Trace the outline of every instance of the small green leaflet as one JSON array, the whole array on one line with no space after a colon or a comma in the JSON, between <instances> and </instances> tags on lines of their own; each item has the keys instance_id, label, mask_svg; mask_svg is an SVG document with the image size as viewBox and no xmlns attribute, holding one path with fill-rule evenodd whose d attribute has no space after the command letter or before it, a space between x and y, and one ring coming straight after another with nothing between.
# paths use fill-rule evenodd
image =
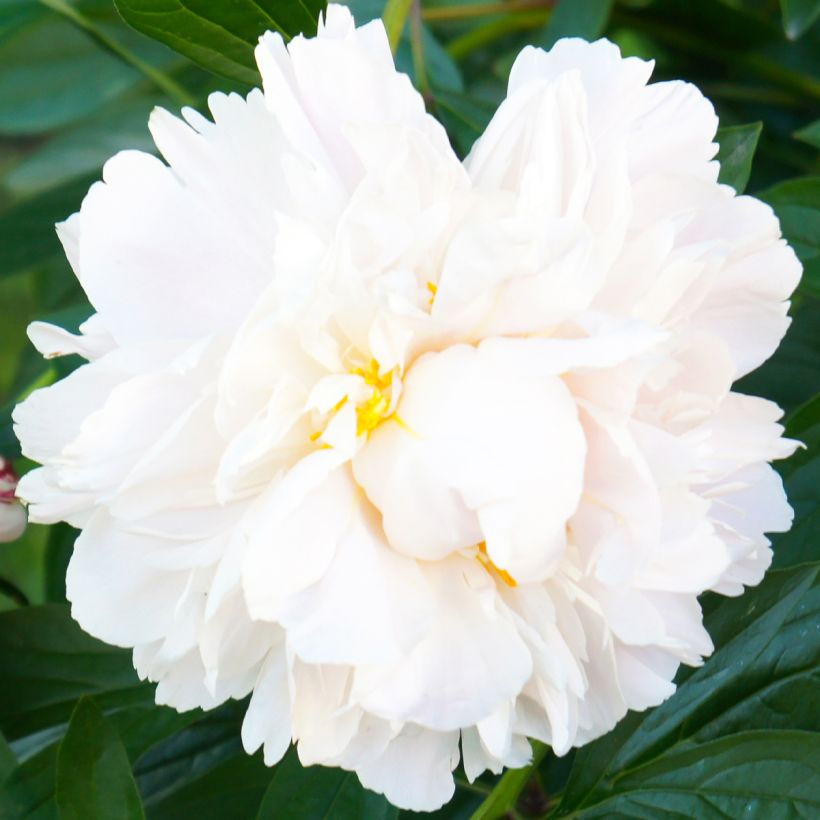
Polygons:
<instances>
[{"instance_id":1,"label":"small green leaflet","mask_svg":"<svg viewBox=\"0 0 820 820\"><path fill-rule=\"evenodd\" d=\"M143 820L144 814L140 798L125 748L117 733L106 720L99 708L91 698L85 697L78 702L57 753L56 784L56 798L61 820Z\"/></svg>"},{"instance_id":2,"label":"small green leaflet","mask_svg":"<svg viewBox=\"0 0 820 820\"><path fill-rule=\"evenodd\" d=\"M261 35L268 30L278 32L288 39L297 34L313 35L316 31L319 14L325 7L323 0L233 0L229 3L207 0L115 0L116 7L127 23L139 31L164 43L210 71L252 85L259 85L259 78L254 57L254 50Z\"/></svg>"},{"instance_id":3,"label":"small green leaflet","mask_svg":"<svg viewBox=\"0 0 820 820\"><path fill-rule=\"evenodd\" d=\"M762 122L744 125L723 127L719 129L716 138L720 147L716 158L720 164L719 181L734 188L738 194L742 194L746 188L751 171L753 158L762 129Z\"/></svg>"}]
</instances>

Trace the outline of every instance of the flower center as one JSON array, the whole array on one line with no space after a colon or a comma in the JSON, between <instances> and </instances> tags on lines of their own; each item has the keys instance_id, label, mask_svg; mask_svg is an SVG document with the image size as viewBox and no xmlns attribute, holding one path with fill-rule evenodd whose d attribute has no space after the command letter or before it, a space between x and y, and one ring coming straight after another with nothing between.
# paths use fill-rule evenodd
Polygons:
<instances>
[{"instance_id":1,"label":"flower center","mask_svg":"<svg viewBox=\"0 0 820 820\"><path fill-rule=\"evenodd\" d=\"M370 432L391 415L392 411L392 396L393 370L382 377L377 361L373 358L366 368L354 368L351 372L362 377L367 385L373 389L370 398L356 408L357 420L357 434L361 435Z\"/></svg>"},{"instance_id":2,"label":"flower center","mask_svg":"<svg viewBox=\"0 0 820 820\"><path fill-rule=\"evenodd\" d=\"M488 572L497 574L506 585L512 588L517 587L518 583L507 571L500 568L491 560L487 553L486 543L482 541L477 548L476 558Z\"/></svg>"}]
</instances>

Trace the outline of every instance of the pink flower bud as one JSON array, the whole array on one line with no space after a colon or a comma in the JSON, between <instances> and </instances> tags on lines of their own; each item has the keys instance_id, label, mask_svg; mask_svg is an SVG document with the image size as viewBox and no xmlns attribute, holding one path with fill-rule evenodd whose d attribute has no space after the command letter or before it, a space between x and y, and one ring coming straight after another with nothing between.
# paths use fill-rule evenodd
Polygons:
<instances>
[{"instance_id":1,"label":"pink flower bud","mask_svg":"<svg viewBox=\"0 0 820 820\"><path fill-rule=\"evenodd\" d=\"M17 488L18 478L9 461L0 456L0 542L8 542L13 541L20 537L25 530L27 522L26 511L16 497L15 493Z\"/></svg>"}]
</instances>

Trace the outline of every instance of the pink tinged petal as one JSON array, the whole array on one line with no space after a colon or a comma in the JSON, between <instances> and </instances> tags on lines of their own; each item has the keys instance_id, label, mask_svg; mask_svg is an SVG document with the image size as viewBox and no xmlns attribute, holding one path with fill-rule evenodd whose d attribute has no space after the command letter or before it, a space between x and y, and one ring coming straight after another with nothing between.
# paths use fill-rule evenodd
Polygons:
<instances>
[{"instance_id":1,"label":"pink tinged petal","mask_svg":"<svg viewBox=\"0 0 820 820\"><path fill-rule=\"evenodd\" d=\"M82 284L90 300L119 343L133 343L159 338L196 338L237 325L270 275L266 263L251 250L252 244L238 243L230 221L231 206L225 202L220 212L210 209L166 166L153 156L126 150L108 161L103 170L104 181L93 185L82 204L79 242Z\"/></svg>"},{"instance_id":2,"label":"pink tinged petal","mask_svg":"<svg viewBox=\"0 0 820 820\"><path fill-rule=\"evenodd\" d=\"M229 594L224 597L219 607L204 617L199 628L198 640L200 652L206 672L206 686L213 692L228 689L233 698L242 698L251 691L257 676L259 668L272 642L279 638L281 632L275 625L255 622L249 618L240 587L236 584Z\"/></svg>"},{"instance_id":3,"label":"pink tinged petal","mask_svg":"<svg viewBox=\"0 0 820 820\"><path fill-rule=\"evenodd\" d=\"M100 509L89 521L77 540L66 576L67 599L72 603L72 615L86 631L107 642L119 646L132 646L164 638L172 628L177 604L186 592L190 569L169 570L151 560L169 546L167 542L129 532Z\"/></svg>"},{"instance_id":4,"label":"pink tinged petal","mask_svg":"<svg viewBox=\"0 0 820 820\"><path fill-rule=\"evenodd\" d=\"M379 20L356 29L350 11L342 6L330 5L326 13L326 22L316 38L309 39L299 36L292 39L286 50L279 35L269 34L262 38L255 54L263 79L268 104L291 142L326 168L332 169L346 185L352 188L361 176L361 167L346 136L350 127L393 124L419 129L444 146L449 145L442 126L426 114L423 100L406 75L396 72L384 28ZM332 89L325 81L330 74L335 78Z\"/></svg>"},{"instance_id":5,"label":"pink tinged petal","mask_svg":"<svg viewBox=\"0 0 820 820\"><path fill-rule=\"evenodd\" d=\"M588 98L591 118L595 133L602 135L618 123L643 91L653 69L654 63L633 57L623 59L617 46L604 39L591 43L577 38L566 38L559 41L548 51L529 46L520 52L511 70L508 86L508 96L534 83L553 80L570 71L578 71Z\"/></svg>"},{"instance_id":6,"label":"pink tinged petal","mask_svg":"<svg viewBox=\"0 0 820 820\"><path fill-rule=\"evenodd\" d=\"M94 493L77 492L62 486L59 471L51 467L42 467L31 470L22 477L17 489L18 497L26 501L29 519L34 523L50 524L65 521L78 528L84 526L93 511L95 497Z\"/></svg>"},{"instance_id":7,"label":"pink tinged petal","mask_svg":"<svg viewBox=\"0 0 820 820\"><path fill-rule=\"evenodd\" d=\"M429 354L419 359L407 373L396 420L380 425L354 459L354 474L382 515L385 532L392 547L408 555L432 560L485 541L489 557L518 580L549 574L563 551L565 522L574 511L580 495L585 445L572 399L560 379L510 374L482 349L456 345L439 354Z\"/></svg>"},{"instance_id":8,"label":"pink tinged petal","mask_svg":"<svg viewBox=\"0 0 820 820\"><path fill-rule=\"evenodd\" d=\"M68 218L62 222L57 223L55 227L58 238L62 245L68 261L75 275L81 282L81 276L79 260L79 240L81 229L81 217L79 212L73 214Z\"/></svg>"},{"instance_id":9,"label":"pink tinged petal","mask_svg":"<svg viewBox=\"0 0 820 820\"><path fill-rule=\"evenodd\" d=\"M437 608L433 614L431 628L413 649L397 662L383 667L357 667L352 696L368 711L391 720L410 721L442 731L471 725L488 716L502 703L516 696L532 672L531 656L497 594L493 580L477 561L458 558L424 565L424 573L434 592Z\"/></svg>"},{"instance_id":10,"label":"pink tinged petal","mask_svg":"<svg viewBox=\"0 0 820 820\"><path fill-rule=\"evenodd\" d=\"M4 543L13 541L20 537L26 529L27 521L27 516L26 511L20 503L16 501L7 502L5 501L0 501L0 542Z\"/></svg>"},{"instance_id":11,"label":"pink tinged petal","mask_svg":"<svg viewBox=\"0 0 820 820\"><path fill-rule=\"evenodd\" d=\"M68 355L77 354L89 360L98 359L113 349L114 341L110 334L103 328L98 327L99 323L92 321L96 315L81 326L81 334L75 335L57 326L42 322L32 322L27 329L28 337L37 350L47 359Z\"/></svg>"},{"instance_id":12,"label":"pink tinged petal","mask_svg":"<svg viewBox=\"0 0 820 820\"><path fill-rule=\"evenodd\" d=\"M661 703L673 694L676 688L673 680L679 665L678 659L658 649L647 647L629 647L618 643L615 647L615 656L618 675L618 683L627 705L630 709L643 710Z\"/></svg>"},{"instance_id":13,"label":"pink tinged petal","mask_svg":"<svg viewBox=\"0 0 820 820\"><path fill-rule=\"evenodd\" d=\"M255 89L245 98L237 94L211 93L207 100L214 122L189 109L183 109L183 120L160 108L155 108L149 120L149 127L159 150L185 189L210 210L220 214L221 221L245 252L253 252L263 262L274 254L278 239L276 213L290 211L290 194L281 163L288 146L280 128L267 108L263 94Z\"/></svg>"},{"instance_id":14,"label":"pink tinged petal","mask_svg":"<svg viewBox=\"0 0 820 820\"><path fill-rule=\"evenodd\" d=\"M295 658L293 662L291 690L293 694L292 721L293 737L299 740L297 748L300 761L305 766L333 761L343 754L355 740L363 717L362 710L350 702L349 694L352 671L350 667L329 665L325 666L307 665Z\"/></svg>"},{"instance_id":15,"label":"pink tinged petal","mask_svg":"<svg viewBox=\"0 0 820 820\"><path fill-rule=\"evenodd\" d=\"M679 81L649 84L639 98L637 116L630 138L631 176L635 179L658 173L664 174L672 170L679 174L712 182L717 181L718 163L712 162L719 148L714 141L718 122L713 106L694 85Z\"/></svg>"},{"instance_id":16,"label":"pink tinged petal","mask_svg":"<svg viewBox=\"0 0 820 820\"><path fill-rule=\"evenodd\" d=\"M784 413L775 403L764 399L731 392L723 400L714 415L691 435L692 446L697 448L697 466L707 480L715 481L748 464L785 458L791 455L799 445L796 441L782 438L783 426L777 423Z\"/></svg>"},{"instance_id":17,"label":"pink tinged petal","mask_svg":"<svg viewBox=\"0 0 820 820\"><path fill-rule=\"evenodd\" d=\"M765 546L768 542L763 534L771 532L785 532L790 529L795 514L787 501L782 480L772 467L764 463L757 463L742 468L705 492L706 497L711 499L710 518L746 539Z\"/></svg>"},{"instance_id":18,"label":"pink tinged petal","mask_svg":"<svg viewBox=\"0 0 820 820\"><path fill-rule=\"evenodd\" d=\"M270 650L259 672L242 726L241 735L243 747L248 754L253 754L259 747L263 747L265 765L273 766L283 757L291 742L291 703L289 667L286 650L282 641L271 641Z\"/></svg>"},{"instance_id":19,"label":"pink tinged petal","mask_svg":"<svg viewBox=\"0 0 820 820\"><path fill-rule=\"evenodd\" d=\"M356 512L357 501L354 487L343 467L338 467L338 457L331 449L317 452L299 462L278 482L260 496L244 526L249 547L243 562L242 583L249 611L253 618L274 621L279 619L283 608L291 597L314 584L324 576Z\"/></svg>"},{"instance_id":20,"label":"pink tinged petal","mask_svg":"<svg viewBox=\"0 0 820 820\"><path fill-rule=\"evenodd\" d=\"M180 711L186 711L197 708L208 709L215 708L228 699L230 695L226 693L215 695L208 690L204 682L205 674L199 652L195 649L165 668L158 674L152 670L151 647L136 647L134 654L135 666L141 677L158 682L155 693L155 700L158 705L168 705Z\"/></svg>"},{"instance_id":21,"label":"pink tinged petal","mask_svg":"<svg viewBox=\"0 0 820 820\"><path fill-rule=\"evenodd\" d=\"M307 662L328 664L381 664L399 662L434 626L434 602L426 580L415 562L393 552L385 542L375 514L366 504L357 499L351 502L353 517L335 543L335 555L320 579L312 586L290 597L282 607L277 619L286 630L289 644L297 656ZM324 507L312 507L311 513L315 518L328 515ZM356 486L348 479L351 489Z\"/></svg>"},{"instance_id":22,"label":"pink tinged petal","mask_svg":"<svg viewBox=\"0 0 820 820\"><path fill-rule=\"evenodd\" d=\"M468 727L461 730L461 748L464 770L470 784L485 771L489 770L494 774L500 774L503 768L503 764L487 750L476 727Z\"/></svg>"},{"instance_id":23,"label":"pink tinged petal","mask_svg":"<svg viewBox=\"0 0 820 820\"><path fill-rule=\"evenodd\" d=\"M411 811L432 811L442 806L451 799L455 791L452 773L459 761L458 730L440 732L408 724L388 745L384 752L378 758L359 767L357 773L363 786L384 795L394 806Z\"/></svg>"}]
</instances>

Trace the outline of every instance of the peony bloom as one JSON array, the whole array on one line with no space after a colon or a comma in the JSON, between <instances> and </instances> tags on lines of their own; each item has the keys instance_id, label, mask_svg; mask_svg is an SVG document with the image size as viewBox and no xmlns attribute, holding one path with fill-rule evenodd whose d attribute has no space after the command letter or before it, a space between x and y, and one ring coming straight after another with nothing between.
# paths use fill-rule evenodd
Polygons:
<instances>
[{"instance_id":1,"label":"peony bloom","mask_svg":"<svg viewBox=\"0 0 820 820\"><path fill-rule=\"evenodd\" d=\"M791 454L773 403L731 391L732 383L770 356L788 327L787 308L801 269L769 207L717 183L714 109L694 87L682 82L648 83L653 64L622 56L608 41L562 40L549 52L527 47L512 68L507 98L463 164L406 76L396 72L381 22L357 28L346 8L331 5L315 39L263 36L256 52L265 92L210 97L211 121L187 108L180 119L157 109L148 124L164 160L130 150L113 157L75 215L57 227L68 257L96 312L77 336L38 322L30 338L45 356L79 353L90 363L27 399L14 414L24 453L44 465L23 477L19 490L36 522L67 521L81 529L66 580L74 616L89 633L132 650L139 675L157 682L156 700L184 710L251 695L242 731L245 748L274 764L294 739L303 763L341 766L400 807L433 810L453 795L453 770L461 758L468 778L526 764L534 737L561 754L610 730L628 709L645 709L670 697L678 664L698 664L712 649L696 596L708 589L735 596L760 580L772 556L765 533L788 530L792 514L770 460Z\"/></svg>"},{"instance_id":2,"label":"peony bloom","mask_svg":"<svg viewBox=\"0 0 820 820\"><path fill-rule=\"evenodd\" d=\"M18 484L18 478L11 465L6 459L0 456L0 543L13 541L17 539L24 533L27 523L27 514L15 496L16 489Z\"/></svg>"}]
</instances>

